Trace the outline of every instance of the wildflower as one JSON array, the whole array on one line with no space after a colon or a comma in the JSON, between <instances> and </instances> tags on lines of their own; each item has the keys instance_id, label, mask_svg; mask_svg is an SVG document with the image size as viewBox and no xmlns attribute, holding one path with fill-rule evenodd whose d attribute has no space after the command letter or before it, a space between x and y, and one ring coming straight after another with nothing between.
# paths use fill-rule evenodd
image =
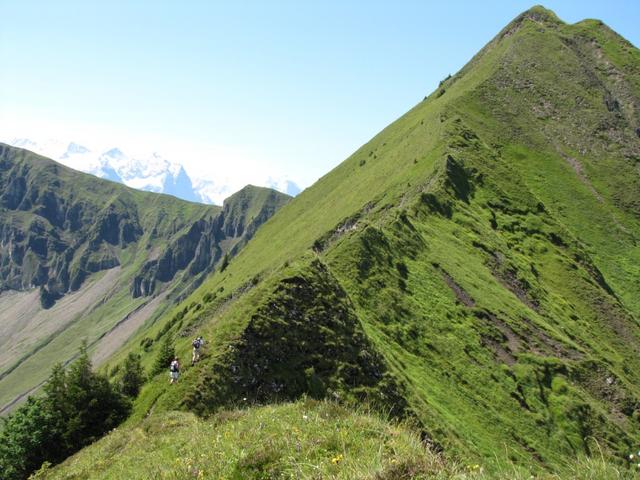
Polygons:
<instances>
[{"instance_id":1,"label":"wildflower","mask_svg":"<svg viewBox=\"0 0 640 480\"><path fill-rule=\"evenodd\" d=\"M341 454L339 454L337 455L331 459L331 461L334 465L337 464L342 461L343 457L343 455Z\"/></svg>"},{"instance_id":2,"label":"wildflower","mask_svg":"<svg viewBox=\"0 0 640 480\"><path fill-rule=\"evenodd\" d=\"M303 415L302 419L306 421L307 419L308 421L308 416L307 415Z\"/></svg>"}]
</instances>

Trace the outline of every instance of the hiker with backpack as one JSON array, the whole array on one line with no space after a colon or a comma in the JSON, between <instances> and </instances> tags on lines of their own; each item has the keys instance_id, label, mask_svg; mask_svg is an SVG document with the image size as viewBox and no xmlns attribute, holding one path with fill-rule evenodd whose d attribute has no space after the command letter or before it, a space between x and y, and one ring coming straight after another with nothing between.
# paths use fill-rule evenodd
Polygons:
<instances>
[{"instance_id":1,"label":"hiker with backpack","mask_svg":"<svg viewBox=\"0 0 640 480\"><path fill-rule=\"evenodd\" d=\"M172 384L176 383L179 377L180 367L179 361L177 357L175 357L173 361L171 363L169 368L170 372L170 384Z\"/></svg>"},{"instance_id":2,"label":"hiker with backpack","mask_svg":"<svg viewBox=\"0 0 640 480\"><path fill-rule=\"evenodd\" d=\"M201 350L200 350L204 343L204 340L202 336L198 336L197 338L193 340L192 344L193 348L192 361L192 367L200 358L200 354Z\"/></svg>"}]
</instances>

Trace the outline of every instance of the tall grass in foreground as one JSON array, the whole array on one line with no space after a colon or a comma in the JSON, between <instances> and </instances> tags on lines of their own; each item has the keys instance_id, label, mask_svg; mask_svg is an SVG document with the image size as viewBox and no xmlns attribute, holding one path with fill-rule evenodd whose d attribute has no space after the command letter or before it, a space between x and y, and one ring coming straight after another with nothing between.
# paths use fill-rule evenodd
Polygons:
<instances>
[{"instance_id":1,"label":"tall grass in foreground","mask_svg":"<svg viewBox=\"0 0 640 480\"><path fill-rule=\"evenodd\" d=\"M375 415L350 410L334 403L308 400L293 403L224 411L204 421L189 413L176 412L150 417L135 427L118 429L57 467L43 467L33 479L352 479L390 480L395 479L550 479L580 479L607 480L636 478L630 470L608 464L603 458L579 459L560 474L536 474L524 468L507 465L490 471L475 463L451 462L424 445L418 434L409 427L388 422Z\"/></svg>"}]
</instances>

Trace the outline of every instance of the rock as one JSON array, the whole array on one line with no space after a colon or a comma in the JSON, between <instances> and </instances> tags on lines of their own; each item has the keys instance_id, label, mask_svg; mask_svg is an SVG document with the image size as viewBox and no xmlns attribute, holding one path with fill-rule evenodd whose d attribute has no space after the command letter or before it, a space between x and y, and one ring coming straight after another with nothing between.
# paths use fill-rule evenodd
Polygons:
<instances>
[{"instance_id":1,"label":"rock","mask_svg":"<svg viewBox=\"0 0 640 480\"><path fill-rule=\"evenodd\" d=\"M40 286L40 300L41 306L45 309L51 308L54 304L58 297L57 295L49 291L45 286Z\"/></svg>"},{"instance_id":2,"label":"rock","mask_svg":"<svg viewBox=\"0 0 640 480\"><path fill-rule=\"evenodd\" d=\"M608 111L610 112L619 111L620 109L620 105L617 99L615 99L608 91L605 95L604 101Z\"/></svg>"},{"instance_id":3,"label":"rock","mask_svg":"<svg viewBox=\"0 0 640 480\"><path fill-rule=\"evenodd\" d=\"M151 196L143 198L121 186L73 172L54 162L22 149L0 145L0 290L10 289L23 290L41 287L41 305L49 307L66 292L78 290L91 274L118 266L120 253L143 238L150 241L136 251L135 255L153 255L153 260L137 257L136 261L146 262L133 276L130 292L135 297L153 294L157 282L171 282L178 272L186 270L185 280L195 275L194 283L202 280L202 274L213 269L225 254L233 255L278 208L288 202L291 197L255 187L247 187L226 201L223 210L203 206L193 220L184 219L167 198L154 200L149 206ZM233 246L233 251L220 247L223 242Z\"/></svg>"},{"instance_id":4,"label":"rock","mask_svg":"<svg viewBox=\"0 0 640 480\"><path fill-rule=\"evenodd\" d=\"M9 209L16 209L20 204L26 192L26 179L23 177L15 177L10 179L6 187L5 191L0 198L2 206L3 206Z\"/></svg>"}]
</instances>

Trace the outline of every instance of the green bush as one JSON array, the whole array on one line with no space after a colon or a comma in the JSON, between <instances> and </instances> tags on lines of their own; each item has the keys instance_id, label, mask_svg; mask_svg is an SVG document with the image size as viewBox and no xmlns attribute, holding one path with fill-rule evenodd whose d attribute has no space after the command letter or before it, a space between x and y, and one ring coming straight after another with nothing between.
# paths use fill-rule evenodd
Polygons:
<instances>
[{"instance_id":1,"label":"green bush","mask_svg":"<svg viewBox=\"0 0 640 480\"><path fill-rule=\"evenodd\" d=\"M11 415L3 420L3 424L0 434L0 471L3 480L16 480L25 478L45 462L58 463L81 448L95 441L105 433L117 426L128 414L131 404L109 382L105 376L94 373L84 345L82 345L79 357L66 371L60 363L55 366L44 389L44 396L36 398L31 397Z\"/></svg>"}]
</instances>

